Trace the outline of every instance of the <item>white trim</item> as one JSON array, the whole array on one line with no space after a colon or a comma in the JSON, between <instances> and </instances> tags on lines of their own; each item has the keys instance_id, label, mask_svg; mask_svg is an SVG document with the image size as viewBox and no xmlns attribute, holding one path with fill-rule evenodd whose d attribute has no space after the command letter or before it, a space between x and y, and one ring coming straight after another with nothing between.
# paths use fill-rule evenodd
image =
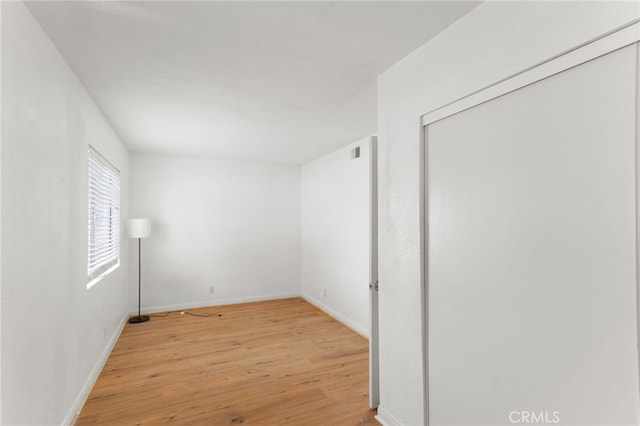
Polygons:
<instances>
[{"instance_id":1,"label":"white trim","mask_svg":"<svg viewBox=\"0 0 640 426\"><path fill-rule=\"evenodd\" d=\"M420 249L421 304L422 314L421 319L423 346L422 350L423 384L423 396L424 400L423 413L423 421L425 425L429 425L429 287L428 283L429 265L429 249L428 206L429 195L428 192L429 183L428 164L428 152L427 127L422 127L421 132L420 156L421 160L420 165L419 205L420 227Z\"/></svg>"},{"instance_id":2,"label":"white trim","mask_svg":"<svg viewBox=\"0 0 640 426\"><path fill-rule=\"evenodd\" d=\"M380 399L379 360L379 293L378 289L379 279L379 259L378 234L378 136L371 136L369 143L370 147L369 164L369 325L368 335L369 343L369 406L373 409L378 407Z\"/></svg>"},{"instance_id":3,"label":"white trim","mask_svg":"<svg viewBox=\"0 0 640 426\"><path fill-rule=\"evenodd\" d=\"M113 334L87 378L83 386L68 412L62 424L65 425L72 425L75 419L82 409L91 391L110 355L114 347L128 320L128 316L124 315L121 319Z\"/></svg>"},{"instance_id":4,"label":"white trim","mask_svg":"<svg viewBox=\"0 0 640 426\"><path fill-rule=\"evenodd\" d=\"M542 62L484 88L463 97L423 115L421 119L422 126L426 126L432 123L509 93L526 86L599 57L616 50L640 41L640 20L634 20L620 28Z\"/></svg>"},{"instance_id":5,"label":"white trim","mask_svg":"<svg viewBox=\"0 0 640 426\"><path fill-rule=\"evenodd\" d=\"M214 306L226 305L264 301L290 298L297 297L301 297L300 293L288 293L273 295L267 295L247 297L222 299L216 300L210 300L169 305L156 306L143 308L141 312L146 314L171 311L189 309L193 309ZM129 314L133 316L137 315L137 311L133 311Z\"/></svg>"},{"instance_id":6,"label":"white trim","mask_svg":"<svg viewBox=\"0 0 640 426\"><path fill-rule=\"evenodd\" d=\"M635 146L636 154L636 161L635 165L636 175L636 265L636 311L637 337L636 348L638 348L638 366L639 384L640 382L640 199L640 134L640 43L636 43L636 94L635 101L636 117L635 130L636 142Z\"/></svg>"},{"instance_id":7,"label":"white trim","mask_svg":"<svg viewBox=\"0 0 640 426\"><path fill-rule=\"evenodd\" d=\"M386 411L382 405L380 405L377 410L377 414L375 417L376 420L384 426L398 426L404 424L399 420L393 416L387 411Z\"/></svg>"},{"instance_id":8,"label":"white trim","mask_svg":"<svg viewBox=\"0 0 640 426\"><path fill-rule=\"evenodd\" d=\"M319 300L307 294L302 293L301 297L306 301L322 311L339 322L351 329L363 337L368 340L369 336L368 330L367 330L349 318L343 315L319 301Z\"/></svg>"},{"instance_id":9,"label":"white trim","mask_svg":"<svg viewBox=\"0 0 640 426\"><path fill-rule=\"evenodd\" d=\"M118 259L117 263L112 266L88 282L86 287L87 289L88 290L107 276L112 272L119 268L120 266L120 260Z\"/></svg>"}]
</instances>

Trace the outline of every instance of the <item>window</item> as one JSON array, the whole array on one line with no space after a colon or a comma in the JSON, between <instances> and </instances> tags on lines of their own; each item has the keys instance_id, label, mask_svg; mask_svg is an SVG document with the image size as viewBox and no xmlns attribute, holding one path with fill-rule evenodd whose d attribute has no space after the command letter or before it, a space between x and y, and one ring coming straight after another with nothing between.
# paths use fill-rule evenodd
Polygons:
<instances>
[{"instance_id":1,"label":"window","mask_svg":"<svg viewBox=\"0 0 640 426\"><path fill-rule=\"evenodd\" d=\"M120 246L120 172L93 148L89 146L88 159L88 275L88 288L96 282L119 264Z\"/></svg>"}]
</instances>

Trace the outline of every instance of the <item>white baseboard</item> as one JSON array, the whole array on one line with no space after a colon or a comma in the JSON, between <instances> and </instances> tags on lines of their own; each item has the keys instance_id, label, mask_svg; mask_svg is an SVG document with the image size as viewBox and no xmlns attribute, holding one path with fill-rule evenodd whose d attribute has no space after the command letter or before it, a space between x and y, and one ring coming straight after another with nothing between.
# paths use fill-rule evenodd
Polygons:
<instances>
[{"instance_id":1,"label":"white baseboard","mask_svg":"<svg viewBox=\"0 0 640 426\"><path fill-rule=\"evenodd\" d=\"M382 406L378 406L377 410L377 414L375 417L376 420L384 426L400 426L404 423L401 422L384 409Z\"/></svg>"},{"instance_id":2,"label":"white baseboard","mask_svg":"<svg viewBox=\"0 0 640 426\"><path fill-rule=\"evenodd\" d=\"M296 292L294 293L289 293L273 295L254 296L248 297L221 299L213 299L209 300L177 304L157 306L150 307L146 307L141 310L145 314L171 311L189 309L193 309L214 306L253 302L273 300L296 297L301 297L300 293ZM129 315L136 315L138 312L133 312Z\"/></svg>"},{"instance_id":3,"label":"white baseboard","mask_svg":"<svg viewBox=\"0 0 640 426\"><path fill-rule=\"evenodd\" d=\"M74 420L81 410L104 366L113 349L113 348L126 324L128 319L128 315L124 315L119 323L100 356L87 378L83 386L63 421L63 425L72 425Z\"/></svg>"},{"instance_id":4,"label":"white baseboard","mask_svg":"<svg viewBox=\"0 0 640 426\"><path fill-rule=\"evenodd\" d=\"M369 338L369 330L359 325L349 318L343 315L326 305L321 302L317 299L307 294L302 293L301 297L311 304L318 308L344 325L348 327L368 340Z\"/></svg>"}]
</instances>

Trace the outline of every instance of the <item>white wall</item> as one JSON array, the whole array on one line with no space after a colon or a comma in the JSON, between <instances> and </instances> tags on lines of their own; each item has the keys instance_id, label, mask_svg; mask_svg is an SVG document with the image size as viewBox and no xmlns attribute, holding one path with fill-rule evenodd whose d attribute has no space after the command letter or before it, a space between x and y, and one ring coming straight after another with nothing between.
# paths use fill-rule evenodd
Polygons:
<instances>
[{"instance_id":1,"label":"white wall","mask_svg":"<svg viewBox=\"0 0 640 426\"><path fill-rule=\"evenodd\" d=\"M2 138L0 134L0 424L2 417L2 302L1 304L2 297L1 293L2 287L2 246L1 242L2 236L2 198L1 194L2 182L2 168L1 164L2 150ZM0 50L0 81L2 81L2 68L1 47ZM0 97L0 118L2 117L2 102ZM2 20L2 8L0 4L0 25ZM0 133L2 128L2 119L0 119ZM0 30L0 45L2 38L2 34Z\"/></svg>"},{"instance_id":2,"label":"white wall","mask_svg":"<svg viewBox=\"0 0 640 426\"><path fill-rule=\"evenodd\" d=\"M150 217L152 221L152 237L142 240L142 310L152 311L299 295L300 291L300 167L241 162L219 161L197 158L144 154L131 154L131 217ZM137 309L137 240L131 240L131 289L130 308L132 312ZM210 294L210 287L214 287L214 293Z\"/></svg>"},{"instance_id":3,"label":"white wall","mask_svg":"<svg viewBox=\"0 0 640 426\"><path fill-rule=\"evenodd\" d=\"M302 167L302 296L367 338L369 334L369 172L370 138L365 138L353 144L311 162ZM360 146L360 159L351 159L350 150Z\"/></svg>"},{"instance_id":4,"label":"white wall","mask_svg":"<svg viewBox=\"0 0 640 426\"><path fill-rule=\"evenodd\" d=\"M423 351L424 335L422 302L420 234L421 230L420 119L421 115L607 32L640 16L639 5L634 2L484 2L442 33L382 74L379 79L379 153L380 311L380 375L381 391L380 418L388 424L425 424L424 355Z\"/></svg>"},{"instance_id":5,"label":"white wall","mask_svg":"<svg viewBox=\"0 0 640 426\"><path fill-rule=\"evenodd\" d=\"M127 245L122 245L122 266L103 280L87 291L87 151L89 142L121 170L122 186L122 213L126 217L128 210L128 153L66 63L21 2L2 2L2 264L2 424L52 425L70 421L91 384L90 379L100 368L102 359L125 318L127 305L128 255Z\"/></svg>"}]
</instances>

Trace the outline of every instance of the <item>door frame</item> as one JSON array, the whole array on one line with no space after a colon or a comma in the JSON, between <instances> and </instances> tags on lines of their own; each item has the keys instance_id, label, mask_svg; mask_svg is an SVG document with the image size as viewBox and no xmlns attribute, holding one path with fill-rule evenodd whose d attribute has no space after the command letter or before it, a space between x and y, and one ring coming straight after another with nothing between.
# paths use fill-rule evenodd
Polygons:
<instances>
[{"instance_id":1,"label":"door frame","mask_svg":"<svg viewBox=\"0 0 640 426\"><path fill-rule=\"evenodd\" d=\"M379 393L380 389L379 378L379 324L378 305L379 301L378 252L378 163L377 159L378 145L377 135L370 138L369 173L369 264L369 303L370 307L369 348L369 407L375 410L378 406L380 397Z\"/></svg>"},{"instance_id":2,"label":"door frame","mask_svg":"<svg viewBox=\"0 0 640 426\"><path fill-rule=\"evenodd\" d=\"M423 359L424 417L426 426L430 425L429 412L429 262L429 205L429 172L427 168L429 151L428 130L429 125L453 115L510 93L524 87L620 49L637 43L637 75L636 116L640 118L640 19L635 19L615 29L574 47L478 90L444 105L425 114L420 117L420 198L422 299L423 317ZM640 233L640 186L640 121L636 125L636 198L637 202L636 213L636 266L636 307L638 340L640 343ZM640 350L638 355L639 375L640 373Z\"/></svg>"}]
</instances>

